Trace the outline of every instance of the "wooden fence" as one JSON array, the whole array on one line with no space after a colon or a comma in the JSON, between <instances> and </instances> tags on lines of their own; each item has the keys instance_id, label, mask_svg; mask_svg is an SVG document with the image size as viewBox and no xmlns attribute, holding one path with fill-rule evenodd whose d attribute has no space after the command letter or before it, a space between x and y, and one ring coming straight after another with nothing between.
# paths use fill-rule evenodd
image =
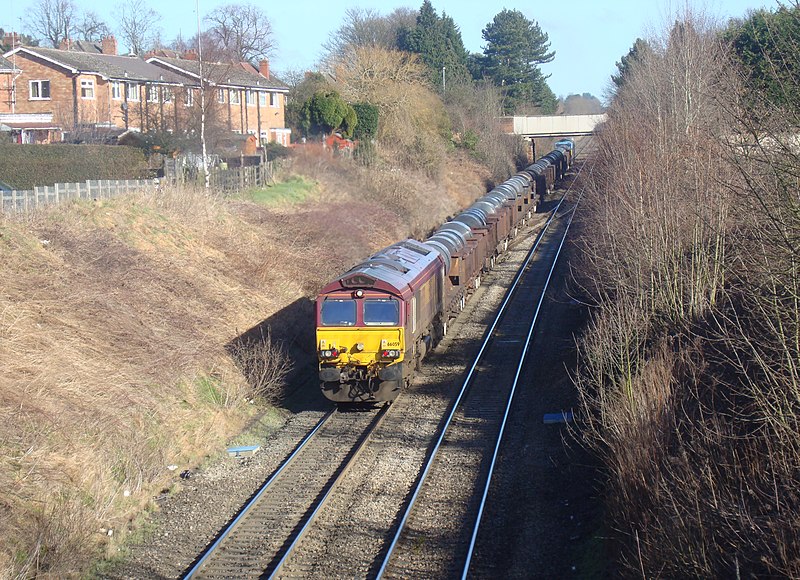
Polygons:
<instances>
[{"instance_id":1,"label":"wooden fence","mask_svg":"<svg viewBox=\"0 0 800 580\"><path fill-rule=\"evenodd\" d=\"M113 197L118 195L151 189L158 187L158 180L89 180L81 183L57 183L51 186L36 187L32 190L20 190L2 191L2 203L0 203L0 213L12 213L27 212L46 205L56 204L71 199L100 199Z\"/></svg>"},{"instance_id":2,"label":"wooden fence","mask_svg":"<svg viewBox=\"0 0 800 580\"><path fill-rule=\"evenodd\" d=\"M210 169L210 188L219 192L229 193L236 192L255 187L265 186L271 178L273 170L273 161L256 165L221 169L217 167ZM182 167L176 160L167 159L165 163L163 184L179 187L188 185L204 187L204 176L201 169L194 167Z\"/></svg>"},{"instance_id":3,"label":"wooden fence","mask_svg":"<svg viewBox=\"0 0 800 580\"><path fill-rule=\"evenodd\" d=\"M195 175L193 180L187 179L173 167L167 178L148 180L90 180L80 183L58 183L51 186L36 187L32 190L20 190L2 191L2 201L0 205L0 213L12 213L27 212L43 206L55 204L71 199L102 199L139 191L156 189L168 185L176 187L202 186L202 176ZM214 168L210 173L210 186L213 191L231 193L254 187L263 187L271 178L271 163L259 165L225 169Z\"/></svg>"}]
</instances>

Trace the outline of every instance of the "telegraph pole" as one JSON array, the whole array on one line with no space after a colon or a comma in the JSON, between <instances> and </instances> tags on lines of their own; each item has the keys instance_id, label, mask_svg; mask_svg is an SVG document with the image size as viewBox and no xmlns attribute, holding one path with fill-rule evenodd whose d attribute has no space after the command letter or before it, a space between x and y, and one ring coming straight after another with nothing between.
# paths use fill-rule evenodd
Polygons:
<instances>
[{"instance_id":1,"label":"telegraph pole","mask_svg":"<svg viewBox=\"0 0 800 580\"><path fill-rule=\"evenodd\" d=\"M202 47L200 23L199 6L199 0L196 0L197 32L198 55L199 65L200 87L201 115L201 134L202 156L202 163L204 175L205 187L208 190L210 186L210 175L208 167L205 134L205 81L203 71Z\"/></svg>"}]
</instances>

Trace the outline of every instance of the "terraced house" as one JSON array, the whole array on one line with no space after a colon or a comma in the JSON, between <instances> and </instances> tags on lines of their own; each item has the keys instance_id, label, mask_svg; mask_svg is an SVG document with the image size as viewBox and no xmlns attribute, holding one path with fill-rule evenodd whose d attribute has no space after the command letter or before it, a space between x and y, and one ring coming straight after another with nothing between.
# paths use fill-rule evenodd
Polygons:
<instances>
[{"instance_id":1,"label":"terraced house","mask_svg":"<svg viewBox=\"0 0 800 580\"><path fill-rule=\"evenodd\" d=\"M118 55L116 39L108 37L98 44L81 42L67 43L59 49L20 46L4 55L6 60L12 59L18 71L12 76L11 107L16 116L34 115L51 118L51 123L60 129L60 136L110 128L128 129L143 132L154 131L187 132L199 131L201 79L199 73L200 64L191 52L182 58L154 55L147 59ZM248 63L203 63L204 88L209 122L233 132L253 134L263 142L276 141L288 146L290 133L284 126L285 96L289 88L277 79L270 77L268 63L264 60L259 71Z\"/></svg>"}]
</instances>

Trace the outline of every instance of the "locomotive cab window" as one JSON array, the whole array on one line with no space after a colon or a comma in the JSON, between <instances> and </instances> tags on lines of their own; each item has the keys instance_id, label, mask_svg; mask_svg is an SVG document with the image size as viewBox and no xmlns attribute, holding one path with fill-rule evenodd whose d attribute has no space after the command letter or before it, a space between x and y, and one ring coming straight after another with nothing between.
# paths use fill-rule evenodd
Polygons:
<instances>
[{"instance_id":1,"label":"locomotive cab window","mask_svg":"<svg viewBox=\"0 0 800 580\"><path fill-rule=\"evenodd\" d=\"M364 311L363 313L365 325L388 326L395 326L399 325L399 304L396 300L388 299L368 299L364 301Z\"/></svg>"},{"instance_id":2,"label":"locomotive cab window","mask_svg":"<svg viewBox=\"0 0 800 580\"><path fill-rule=\"evenodd\" d=\"M356 324L356 301L349 299L328 299L323 302L321 308L321 315L322 325L327 326L352 326Z\"/></svg>"}]
</instances>

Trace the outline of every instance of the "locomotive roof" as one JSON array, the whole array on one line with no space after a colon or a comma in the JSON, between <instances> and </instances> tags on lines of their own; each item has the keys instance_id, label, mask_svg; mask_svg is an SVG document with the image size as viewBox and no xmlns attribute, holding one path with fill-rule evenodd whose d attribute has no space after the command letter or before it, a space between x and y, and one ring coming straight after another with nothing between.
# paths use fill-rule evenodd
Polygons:
<instances>
[{"instance_id":1,"label":"locomotive roof","mask_svg":"<svg viewBox=\"0 0 800 580\"><path fill-rule=\"evenodd\" d=\"M385 248L352 268L338 279L323 288L319 294L325 294L345 289L372 288L389 292L407 299L434 271L442 266L442 261L436 249L409 238Z\"/></svg>"}]
</instances>

